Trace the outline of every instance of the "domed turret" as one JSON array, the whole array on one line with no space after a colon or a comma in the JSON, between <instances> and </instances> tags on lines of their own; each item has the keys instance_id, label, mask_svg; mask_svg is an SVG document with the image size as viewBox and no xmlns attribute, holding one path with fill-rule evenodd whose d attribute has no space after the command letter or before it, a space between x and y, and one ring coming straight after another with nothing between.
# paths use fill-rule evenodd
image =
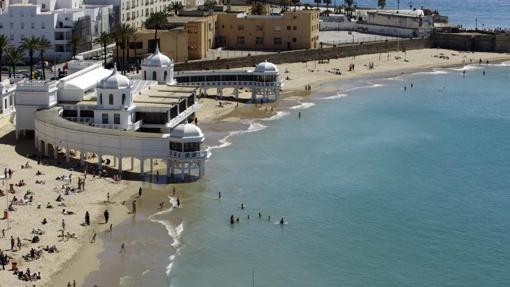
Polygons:
<instances>
[{"instance_id":1,"label":"domed turret","mask_svg":"<svg viewBox=\"0 0 510 287\"><path fill-rule=\"evenodd\" d=\"M170 136L170 137L172 141L188 142L202 142L204 138L204 135L200 128L196 125L187 123L188 124L181 124L179 125L171 131Z\"/></svg>"},{"instance_id":2,"label":"domed turret","mask_svg":"<svg viewBox=\"0 0 510 287\"><path fill-rule=\"evenodd\" d=\"M118 73L116 65L115 64L112 74L98 83L97 88L102 89L122 89L129 88L131 85L130 80L126 77Z\"/></svg>"},{"instance_id":3,"label":"domed turret","mask_svg":"<svg viewBox=\"0 0 510 287\"><path fill-rule=\"evenodd\" d=\"M173 64L172 60L168 57L160 52L159 47L159 45L156 45L156 49L154 53L146 59L145 65L151 67L167 67Z\"/></svg>"},{"instance_id":4,"label":"domed turret","mask_svg":"<svg viewBox=\"0 0 510 287\"><path fill-rule=\"evenodd\" d=\"M160 84L172 84L175 82L174 77L174 64L172 60L168 57L160 52L158 43L157 43L155 52L147 58L142 64L143 79L156 81Z\"/></svg>"},{"instance_id":5,"label":"domed turret","mask_svg":"<svg viewBox=\"0 0 510 287\"><path fill-rule=\"evenodd\" d=\"M272 63L271 63L266 60L266 61L263 62L256 65L255 70L255 72L262 73L278 73L278 69L277 66Z\"/></svg>"}]
</instances>

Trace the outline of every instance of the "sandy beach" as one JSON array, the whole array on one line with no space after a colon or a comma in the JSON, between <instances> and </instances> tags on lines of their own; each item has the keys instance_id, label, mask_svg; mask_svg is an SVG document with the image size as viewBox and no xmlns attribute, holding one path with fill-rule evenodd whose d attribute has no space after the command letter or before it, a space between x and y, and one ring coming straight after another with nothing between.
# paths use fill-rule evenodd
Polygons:
<instances>
[{"instance_id":1,"label":"sandy beach","mask_svg":"<svg viewBox=\"0 0 510 287\"><path fill-rule=\"evenodd\" d=\"M0 182L0 189L6 194L10 184L18 183L22 179L26 184L20 187L14 186L14 193L8 193L9 201L15 196L20 202L12 205L15 211L9 212L9 220L0 220L0 227L5 233L0 244L0 249L8 254L23 272L29 267L31 274L40 272L41 279L31 282L21 281L7 269L11 269L11 265L6 266L6 271L0 271L2 280L0 286L66 286L67 282L75 280L80 287L86 275L98 269L100 263L97 257L104 246L100 239L90 244L94 231L98 234L108 232L111 223L115 233L115 225L130 217L131 201L138 191L139 181L123 180L117 183L108 178L94 178L89 173L85 180L85 191L65 193L66 186L77 188L78 178L84 178L84 173L80 170L74 170L76 161L66 165L64 160L42 160L39 165L36 159L30 159L25 155L35 153L32 141L26 140L17 143L14 138L14 126L4 117L0 122L0 175L6 168L13 171L12 178ZM471 64L478 64L479 60L494 62L510 60L510 55L490 53L469 53L437 49L410 50L406 53L375 54L334 60L321 64L314 62L278 65L284 85L282 101L257 106L241 102L204 98L200 100L202 106L197 115L199 123L205 133L213 133L224 134L231 130L239 129L242 120L271 117L289 101L297 101L319 89L320 83L371 76L389 76L421 70ZM39 259L26 261L23 256L29 254L32 248L39 250L54 245L59 252L51 253L43 250ZM20 238L22 248L11 249L11 236L16 240ZM74 234L73 238L61 238L62 220L66 223L64 233ZM90 213L91 226L83 226L85 211ZM107 208L111 217L108 224L104 224L103 212ZM71 177L73 182L68 183L57 178L62 176ZM250 93L242 92L241 98L248 99ZM7 204L5 195L0 197L1 204ZM36 243L30 242L36 234L40 240ZM311 85L311 92L305 92L305 85ZM60 193L64 201L55 201ZM40 229L39 235L31 232L35 229ZM105 203L108 192L110 196L110 202ZM351 64L354 64L354 71L348 71ZM226 90L225 97L231 96L231 92ZM35 184L42 179L45 184ZM20 167L28 162L28 168ZM45 217L48 223L42 224ZM49 202L52 208L46 208ZM37 170L43 174L36 175ZM32 202L28 201L32 195ZM65 206L58 206L64 202Z\"/></svg>"}]
</instances>

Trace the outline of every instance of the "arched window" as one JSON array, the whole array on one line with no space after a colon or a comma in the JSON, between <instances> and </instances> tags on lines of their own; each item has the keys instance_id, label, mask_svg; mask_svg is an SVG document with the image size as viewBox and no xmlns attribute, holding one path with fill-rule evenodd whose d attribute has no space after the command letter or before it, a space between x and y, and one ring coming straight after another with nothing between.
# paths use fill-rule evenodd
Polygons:
<instances>
[{"instance_id":1,"label":"arched window","mask_svg":"<svg viewBox=\"0 0 510 287\"><path fill-rule=\"evenodd\" d=\"M164 79L165 83L167 79L167 74L168 74L166 70L164 73Z\"/></svg>"},{"instance_id":2,"label":"arched window","mask_svg":"<svg viewBox=\"0 0 510 287\"><path fill-rule=\"evenodd\" d=\"M114 101L113 94L109 94L109 105L113 105Z\"/></svg>"},{"instance_id":3,"label":"arched window","mask_svg":"<svg viewBox=\"0 0 510 287\"><path fill-rule=\"evenodd\" d=\"M122 94L122 105L126 104L125 103L126 95L124 94Z\"/></svg>"},{"instance_id":4,"label":"arched window","mask_svg":"<svg viewBox=\"0 0 510 287\"><path fill-rule=\"evenodd\" d=\"M155 80L157 80L157 75L156 71L153 71L153 80L157 81Z\"/></svg>"},{"instance_id":5,"label":"arched window","mask_svg":"<svg viewBox=\"0 0 510 287\"><path fill-rule=\"evenodd\" d=\"M148 72L144 71L144 80L147 80L147 73Z\"/></svg>"},{"instance_id":6,"label":"arched window","mask_svg":"<svg viewBox=\"0 0 510 287\"><path fill-rule=\"evenodd\" d=\"M101 106L103 104L102 93L100 93L100 95L99 99Z\"/></svg>"}]
</instances>

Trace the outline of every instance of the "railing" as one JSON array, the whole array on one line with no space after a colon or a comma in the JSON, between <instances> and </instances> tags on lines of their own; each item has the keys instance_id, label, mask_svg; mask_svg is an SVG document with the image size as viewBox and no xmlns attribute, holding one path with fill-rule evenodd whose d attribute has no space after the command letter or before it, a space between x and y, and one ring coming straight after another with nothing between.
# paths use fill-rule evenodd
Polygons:
<instances>
[{"instance_id":1,"label":"railing","mask_svg":"<svg viewBox=\"0 0 510 287\"><path fill-rule=\"evenodd\" d=\"M77 118L79 117L63 117L67 120L78 123L86 125L89 125L93 123L94 119L91 117L83 117Z\"/></svg>"},{"instance_id":2,"label":"railing","mask_svg":"<svg viewBox=\"0 0 510 287\"><path fill-rule=\"evenodd\" d=\"M194 104L178 115L170 120L169 125L169 126L173 128L179 124L187 118L193 113L196 112L201 105L197 103Z\"/></svg>"},{"instance_id":3,"label":"railing","mask_svg":"<svg viewBox=\"0 0 510 287\"><path fill-rule=\"evenodd\" d=\"M205 159L207 156L207 151L203 151L187 152L182 152L174 151L170 150L169 156L172 158L183 159Z\"/></svg>"},{"instance_id":4,"label":"railing","mask_svg":"<svg viewBox=\"0 0 510 287\"><path fill-rule=\"evenodd\" d=\"M128 124L127 127L122 126L124 125L116 124L101 124L91 123L92 126L100 128L113 129L131 131L135 131L139 129L143 123L143 120L140 120L132 124Z\"/></svg>"}]
</instances>

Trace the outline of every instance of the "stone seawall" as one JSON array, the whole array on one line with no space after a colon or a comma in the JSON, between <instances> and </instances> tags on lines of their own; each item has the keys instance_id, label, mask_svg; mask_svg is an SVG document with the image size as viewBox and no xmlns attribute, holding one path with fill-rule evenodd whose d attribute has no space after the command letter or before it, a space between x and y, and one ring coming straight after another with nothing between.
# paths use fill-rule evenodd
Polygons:
<instances>
[{"instance_id":1,"label":"stone seawall","mask_svg":"<svg viewBox=\"0 0 510 287\"><path fill-rule=\"evenodd\" d=\"M366 54L384 53L390 51L395 51L399 48L408 50L428 48L432 47L430 39L408 39L399 41L389 41L333 47L319 49L287 51L283 52L245 57L231 58L183 63L175 64L175 71L202 70L226 69L253 66L266 60L275 64L303 62L307 61L324 60L342 57L349 57Z\"/></svg>"},{"instance_id":2,"label":"stone seawall","mask_svg":"<svg viewBox=\"0 0 510 287\"><path fill-rule=\"evenodd\" d=\"M506 53L510 52L510 34L493 34L471 33L435 33L431 39L435 47L440 48L464 51L489 52L495 52Z\"/></svg>"}]
</instances>

